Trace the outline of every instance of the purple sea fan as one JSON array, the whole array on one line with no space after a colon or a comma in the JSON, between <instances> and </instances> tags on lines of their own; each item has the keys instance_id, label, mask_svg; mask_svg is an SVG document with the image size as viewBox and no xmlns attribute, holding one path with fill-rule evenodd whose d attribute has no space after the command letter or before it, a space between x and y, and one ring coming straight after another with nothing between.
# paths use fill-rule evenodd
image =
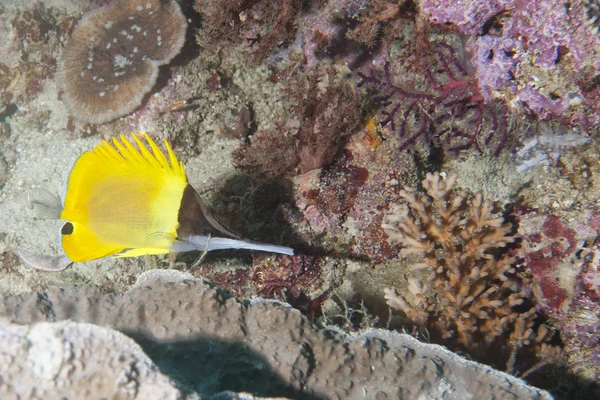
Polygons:
<instances>
[{"instance_id":1,"label":"purple sea fan","mask_svg":"<svg viewBox=\"0 0 600 400\"><path fill-rule=\"evenodd\" d=\"M380 111L383 116L382 125L387 125L403 139L399 150L404 150L420 139L454 152L474 148L481 152L489 148L495 148L494 153L498 155L507 142L507 130L504 110L494 105L487 104L479 90L477 78L469 72L470 68L466 60L458 56L455 48L444 42L437 42L433 47L431 54L421 61L421 68L416 71L405 61L400 58L386 61L382 71L371 70L367 73L357 72L361 79L357 86L373 85L379 89L380 95L373 98L374 103L380 103Z\"/></svg>"}]
</instances>

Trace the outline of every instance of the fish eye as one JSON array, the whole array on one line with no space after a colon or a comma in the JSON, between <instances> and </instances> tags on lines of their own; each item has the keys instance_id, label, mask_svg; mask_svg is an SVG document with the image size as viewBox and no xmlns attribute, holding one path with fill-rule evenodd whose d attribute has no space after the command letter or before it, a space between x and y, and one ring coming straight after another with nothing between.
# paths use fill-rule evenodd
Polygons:
<instances>
[{"instance_id":1,"label":"fish eye","mask_svg":"<svg viewBox=\"0 0 600 400\"><path fill-rule=\"evenodd\" d=\"M74 227L72 223L71 222L67 222L62 226L61 230L61 234L64 235L69 235L73 233L74 229Z\"/></svg>"}]
</instances>

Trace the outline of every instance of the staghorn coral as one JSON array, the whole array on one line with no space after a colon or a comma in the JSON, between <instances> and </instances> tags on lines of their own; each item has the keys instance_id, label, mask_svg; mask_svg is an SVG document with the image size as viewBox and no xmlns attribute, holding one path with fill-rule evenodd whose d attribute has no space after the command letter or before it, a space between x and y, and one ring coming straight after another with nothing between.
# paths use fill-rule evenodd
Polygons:
<instances>
[{"instance_id":1,"label":"staghorn coral","mask_svg":"<svg viewBox=\"0 0 600 400\"><path fill-rule=\"evenodd\" d=\"M516 239L511 234L512 225L496 214L499 210L493 202L479 193L471 197L467 191L454 193L457 175L444 176L428 173L423 183L426 194L419 193L412 189L405 189L400 195L407 203L392 208L383 225L391 243L402 244L399 256L418 255L422 258L413 268L427 270L426 279L409 278L408 294L400 294L394 289L386 289L385 296L390 307L403 313L415 326L427 329L433 339L464 350L480 359L493 353L496 365L503 358L512 369L517 354L526 346L536 355L557 353L546 344L553 334L547 326L538 324L536 310L528 305L525 293L518 288L524 278L514 265L515 258L507 254L506 247Z\"/></svg>"},{"instance_id":2,"label":"staghorn coral","mask_svg":"<svg viewBox=\"0 0 600 400\"><path fill-rule=\"evenodd\" d=\"M528 386L520 380L482 365L464 359L439 346L420 343L410 336L373 329L351 335L315 327L298 311L282 303L259 300L248 302L224 297L222 293L179 271L151 271L140 276L135 286L124 295L105 294L94 288L85 287L6 297L0 303L0 317L21 324L30 324L36 321L60 320L87 321L124 332L138 342L163 373L168 375L193 394L210 395L222 390L251 391L255 394L284 395L299 399L358 398L395 398L400 399L433 398L455 399L476 398L551 399L548 393ZM87 365L86 358L95 356L87 350L74 361ZM71 390L68 381L66 386L57 386L57 390ZM23 382L23 386L37 384L32 380ZM105 346L104 352L109 353L112 346ZM139 377L148 373L142 368Z\"/></svg>"},{"instance_id":3,"label":"staghorn coral","mask_svg":"<svg viewBox=\"0 0 600 400\"><path fill-rule=\"evenodd\" d=\"M141 104L144 97L153 87L157 79L159 66L169 63L180 51L184 43L187 22L176 1L146 0L126 1L122 0L114 3L109 6L86 14L76 27L58 62L57 75L57 84L63 92L63 100L69 111L76 117L85 121L98 124L107 122L132 112Z\"/></svg>"}]
</instances>

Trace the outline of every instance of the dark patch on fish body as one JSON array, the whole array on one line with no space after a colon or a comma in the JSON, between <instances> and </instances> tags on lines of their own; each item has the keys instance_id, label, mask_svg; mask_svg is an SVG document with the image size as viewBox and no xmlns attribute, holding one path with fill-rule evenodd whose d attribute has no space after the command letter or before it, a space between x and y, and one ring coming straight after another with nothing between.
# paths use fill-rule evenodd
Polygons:
<instances>
[{"instance_id":1,"label":"dark patch on fish body","mask_svg":"<svg viewBox=\"0 0 600 400\"><path fill-rule=\"evenodd\" d=\"M214 236L239 239L239 236L230 231L226 228L212 215L210 210L192 186L188 184L184 190L178 214L178 219L177 238L184 239L193 236L200 235L205 236L209 235Z\"/></svg>"}]
</instances>

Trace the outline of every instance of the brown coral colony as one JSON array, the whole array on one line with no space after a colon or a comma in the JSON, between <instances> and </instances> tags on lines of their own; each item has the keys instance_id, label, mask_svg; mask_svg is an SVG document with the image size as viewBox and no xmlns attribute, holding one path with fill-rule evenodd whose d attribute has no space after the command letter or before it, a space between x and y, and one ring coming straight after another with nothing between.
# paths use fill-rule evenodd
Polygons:
<instances>
[{"instance_id":1,"label":"brown coral colony","mask_svg":"<svg viewBox=\"0 0 600 400\"><path fill-rule=\"evenodd\" d=\"M63 99L69 111L79 119L92 123L104 123L132 112L140 105L144 97L153 87L158 75L158 67L171 61L180 51L184 43L187 22L176 1L147 0L141 1L127 1L123 0L85 15L75 29L58 63L57 79L58 87L64 91Z\"/></svg>"},{"instance_id":2,"label":"brown coral colony","mask_svg":"<svg viewBox=\"0 0 600 400\"><path fill-rule=\"evenodd\" d=\"M400 256L418 254L422 259L413 268L429 271L427 279L409 278L407 298L393 289L386 289L385 296L390 307L403 313L408 320L418 327L427 329L434 339L468 352L472 355L494 353L495 363L504 358L509 371L515 369L515 357L525 348L537 358L535 365L530 362L518 367L524 376L551 360L560 350L548 345L554 332L539 323L536 309L525 304L526 294L518 288L527 283L527 278L519 274L515 259L504 249L516 239L511 234L512 226L501 216L494 215L498 210L492 201L478 193L473 196L467 191L454 193L457 175L444 177L437 173L428 175L422 183L427 194L422 194L410 188L400 193L406 204L392 208L383 225L391 244L401 244ZM436 300L429 294L430 284L438 293Z\"/></svg>"}]
</instances>

